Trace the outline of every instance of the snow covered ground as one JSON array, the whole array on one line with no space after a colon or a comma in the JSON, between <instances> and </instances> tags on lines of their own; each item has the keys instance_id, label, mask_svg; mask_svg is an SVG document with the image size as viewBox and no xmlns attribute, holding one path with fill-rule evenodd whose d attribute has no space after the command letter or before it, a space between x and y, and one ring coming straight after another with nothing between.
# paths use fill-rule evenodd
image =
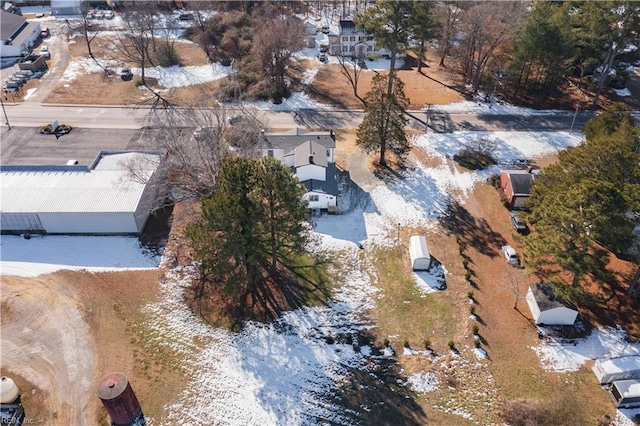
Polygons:
<instances>
[{"instance_id":1,"label":"snow covered ground","mask_svg":"<svg viewBox=\"0 0 640 426\"><path fill-rule=\"evenodd\" d=\"M341 257L349 267L334 297L326 307L301 309L288 313L271 325L251 323L239 334L209 326L191 313L182 301L182 287L190 272L188 268L172 270L161 284L161 301L145 308L151 319L148 325L164 337L161 343L169 346L180 355L189 370L187 390L169 408L171 413L164 424L317 424L325 420L337 424L350 424L354 420L329 398L353 369L371 373L371 363L377 362L379 356L368 344L348 343L341 340L330 343L328 337L354 335L375 326L363 313L373 305L377 289L372 285L368 273L372 267L358 257L359 247L371 244L394 245L397 226L428 226L444 213L452 197L463 203L475 184L499 170L499 166L480 172L457 172L450 159L467 140L484 136L496 141L496 158L501 166L543 156L580 143L581 138L567 133L493 132L456 132L447 134L427 134L414 139L414 146L440 161L435 168L416 162L407 179L367 189L366 200L341 217L324 216L314 219L320 248ZM32 276L61 269L114 270L158 267L160 259L142 251L136 239L117 237L33 237L29 239L2 236L0 248L0 272L5 275ZM575 371L588 359L619 354L640 353L640 346L626 343L620 330L596 330L587 338L572 343L550 339L533 348L545 368L560 372ZM229 67L204 66L147 70L166 88L213 81L229 74ZM462 102L454 105L429 107L431 111L470 112L498 114L568 114L562 111L539 111L481 102ZM272 110L320 109L328 107L311 100L304 94L297 93L280 105L256 103L255 108ZM445 385L432 373L419 372L404 379L415 392L429 392ZM101 71L90 60L74 60L62 78L69 82L82 73ZM424 292L433 291L439 274L416 273L416 286ZM474 348L462 348L472 353L474 367L481 369L486 355ZM616 425L630 425L630 416L639 410L619 410ZM462 408L435 407L471 419ZM305 77L309 83L323 64L318 64L306 72ZM368 68L388 69L388 60L367 64ZM306 49L302 54L312 60L317 54L317 49ZM405 352L405 356L429 356L422 353ZM431 362L443 362L439 357Z\"/></svg>"},{"instance_id":2,"label":"snow covered ground","mask_svg":"<svg viewBox=\"0 0 640 426\"><path fill-rule=\"evenodd\" d=\"M335 296L327 306L301 309L288 313L271 325L251 323L239 334L211 327L192 314L182 301L182 288L189 269L173 269L162 283L162 301L144 308L150 318L148 326L159 331L163 342L179 354L190 372L188 389L170 408L174 408L163 424L198 422L210 424L317 424L320 419L328 419L336 424L353 424L353 417L343 412L329 396L337 393L345 377L357 370L370 373L371 365L383 358L368 345L336 339L330 344L328 337L355 335L375 326L363 313L374 304L377 290L370 280L371 265L359 258L359 246L373 244L395 245L396 225L432 224L445 210L451 196L463 202L475 183L486 178L487 172L457 172L448 160L465 141L478 135L469 131L449 134L428 134L415 139L415 146L441 161L439 166L431 168L416 162L409 178L370 189L367 202L357 205L346 215L314 217L321 248L343 259L348 268ZM142 252L136 239L117 237L32 237L29 241L19 237L3 236L1 241L2 259L0 266L3 274L35 275L61 269L109 270L158 267L159 259ZM640 346L625 343L622 334L615 330L598 330L578 344L549 340L532 349L538 354L544 367L560 371L576 371L586 360L607 355L640 353ZM502 163L545 155L580 142L580 138L564 133L533 133L499 132L482 134L497 141L497 160ZM431 373L420 372L405 378L397 378L417 392L428 392L444 385ZM437 274L417 273L416 285L424 291L432 291L437 275L447 273L442 271ZM456 361L481 370L486 355L473 348L462 348L474 361ZM473 417L460 407L442 405L436 408L468 418ZM402 355L431 357L418 350ZM620 412L620 425L626 417ZM444 361L434 358L435 365Z\"/></svg>"}]
</instances>

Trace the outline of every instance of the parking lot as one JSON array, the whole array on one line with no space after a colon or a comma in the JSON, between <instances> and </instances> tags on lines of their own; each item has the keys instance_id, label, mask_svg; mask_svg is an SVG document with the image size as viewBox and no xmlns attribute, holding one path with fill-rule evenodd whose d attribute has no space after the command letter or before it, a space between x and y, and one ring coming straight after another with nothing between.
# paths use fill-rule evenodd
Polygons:
<instances>
[{"instance_id":1,"label":"parking lot","mask_svg":"<svg viewBox=\"0 0 640 426\"><path fill-rule=\"evenodd\" d=\"M4 126L0 132L2 143L0 147L0 165L64 165L71 159L77 160L81 165L90 165L100 151L137 150L153 150L153 139L148 130L108 129L97 129L75 128L68 134L60 136L57 140L54 135L43 135L39 133L39 128L13 127L10 131Z\"/></svg>"}]
</instances>

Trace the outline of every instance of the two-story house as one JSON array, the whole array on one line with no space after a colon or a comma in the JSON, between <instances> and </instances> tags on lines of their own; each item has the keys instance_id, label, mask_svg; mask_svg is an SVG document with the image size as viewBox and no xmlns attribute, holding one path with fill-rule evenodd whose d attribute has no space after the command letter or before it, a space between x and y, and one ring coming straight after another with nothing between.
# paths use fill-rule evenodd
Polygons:
<instances>
[{"instance_id":1,"label":"two-story house","mask_svg":"<svg viewBox=\"0 0 640 426\"><path fill-rule=\"evenodd\" d=\"M331 43L331 54L349 57L365 58L369 54L375 53L387 57L390 53L388 49L378 48L372 36L367 34L364 29L358 28L352 20L341 20L339 23L339 33L336 42Z\"/></svg>"},{"instance_id":2,"label":"two-story house","mask_svg":"<svg viewBox=\"0 0 640 426\"><path fill-rule=\"evenodd\" d=\"M307 190L303 198L309 202L309 208L316 210L327 210L331 212L337 211L337 197L338 191L334 158L335 142L335 136L332 132L305 132L301 129L294 129L288 132L280 133L264 133L259 148L263 157L269 156L277 159L290 167Z\"/></svg>"}]
</instances>

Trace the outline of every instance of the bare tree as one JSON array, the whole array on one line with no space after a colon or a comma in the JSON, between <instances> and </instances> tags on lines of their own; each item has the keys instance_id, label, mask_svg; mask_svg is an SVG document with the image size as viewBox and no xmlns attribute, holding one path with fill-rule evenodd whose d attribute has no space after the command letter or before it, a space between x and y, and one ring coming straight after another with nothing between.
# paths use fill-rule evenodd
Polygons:
<instances>
[{"instance_id":1,"label":"bare tree","mask_svg":"<svg viewBox=\"0 0 640 426\"><path fill-rule=\"evenodd\" d=\"M294 54L305 46L305 27L301 20L277 8L265 3L254 14L252 55L256 59L263 74L270 81L274 98L283 97L288 91L286 72Z\"/></svg>"},{"instance_id":2,"label":"bare tree","mask_svg":"<svg viewBox=\"0 0 640 426\"><path fill-rule=\"evenodd\" d=\"M129 5L127 10L122 14L124 29L116 33L117 41L116 45L119 52L125 60L138 65L141 71L140 80L140 84L152 94L153 108L159 105L165 108L173 107L171 102L161 95L158 91L153 89L147 80L146 73L146 68L149 66L154 67L155 35L154 33L157 28L156 19L156 14L157 10L156 5L150 2L140 2Z\"/></svg>"},{"instance_id":3,"label":"bare tree","mask_svg":"<svg viewBox=\"0 0 640 426\"><path fill-rule=\"evenodd\" d=\"M366 107L366 100L360 96L358 92L358 84L363 68L359 64L364 61L363 52L358 51L355 57L347 57L339 54L337 57L340 67L341 72L347 79L353 90L354 96Z\"/></svg>"},{"instance_id":4,"label":"bare tree","mask_svg":"<svg viewBox=\"0 0 640 426\"><path fill-rule=\"evenodd\" d=\"M156 189L159 196L158 207L162 207L164 201L174 202L180 200L199 199L207 195L215 182L222 163L229 158L240 156L249 158L258 156L256 148L262 137L263 122L255 110L245 109L234 115L224 106L213 108L174 108L163 110L155 110L150 117L149 132L153 132L156 151L164 154L164 160L156 174L162 175L163 179L154 179L163 187ZM127 165L129 178L140 181L145 176L146 164L132 163Z\"/></svg>"},{"instance_id":5,"label":"bare tree","mask_svg":"<svg viewBox=\"0 0 640 426\"><path fill-rule=\"evenodd\" d=\"M466 82L472 84L474 92L478 89L487 66L498 48L510 40L521 23L528 4L521 2L489 2L476 2L462 14L461 25L461 30L464 36L460 41L459 53L460 57L462 72L465 77Z\"/></svg>"},{"instance_id":6,"label":"bare tree","mask_svg":"<svg viewBox=\"0 0 640 426\"><path fill-rule=\"evenodd\" d=\"M452 50L454 41L459 23L459 18L462 12L462 10L456 1L451 1L447 0L439 4L435 9L436 18L440 25L441 29L440 36L438 40L439 46L438 46L440 57L439 65L444 67L446 57L450 55Z\"/></svg>"},{"instance_id":7,"label":"bare tree","mask_svg":"<svg viewBox=\"0 0 640 426\"><path fill-rule=\"evenodd\" d=\"M521 297L523 288L522 287L522 273L518 271L513 270L508 272L508 285L510 290L514 297L514 304L513 308L518 310L518 302Z\"/></svg>"}]
</instances>

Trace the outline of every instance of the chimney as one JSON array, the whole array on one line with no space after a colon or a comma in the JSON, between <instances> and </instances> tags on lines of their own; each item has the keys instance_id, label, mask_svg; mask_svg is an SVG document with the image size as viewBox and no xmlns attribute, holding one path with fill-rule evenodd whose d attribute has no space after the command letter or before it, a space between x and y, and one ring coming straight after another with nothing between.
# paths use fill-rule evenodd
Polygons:
<instances>
[{"instance_id":1,"label":"chimney","mask_svg":"<svg viewBox=\"0 0 640 426\"><path fill-rule=\"evenodd\" d=\"M313 155L309 155L309 162L310 164L314 164L314 162Z\"/></svg>"}]
</instances>

